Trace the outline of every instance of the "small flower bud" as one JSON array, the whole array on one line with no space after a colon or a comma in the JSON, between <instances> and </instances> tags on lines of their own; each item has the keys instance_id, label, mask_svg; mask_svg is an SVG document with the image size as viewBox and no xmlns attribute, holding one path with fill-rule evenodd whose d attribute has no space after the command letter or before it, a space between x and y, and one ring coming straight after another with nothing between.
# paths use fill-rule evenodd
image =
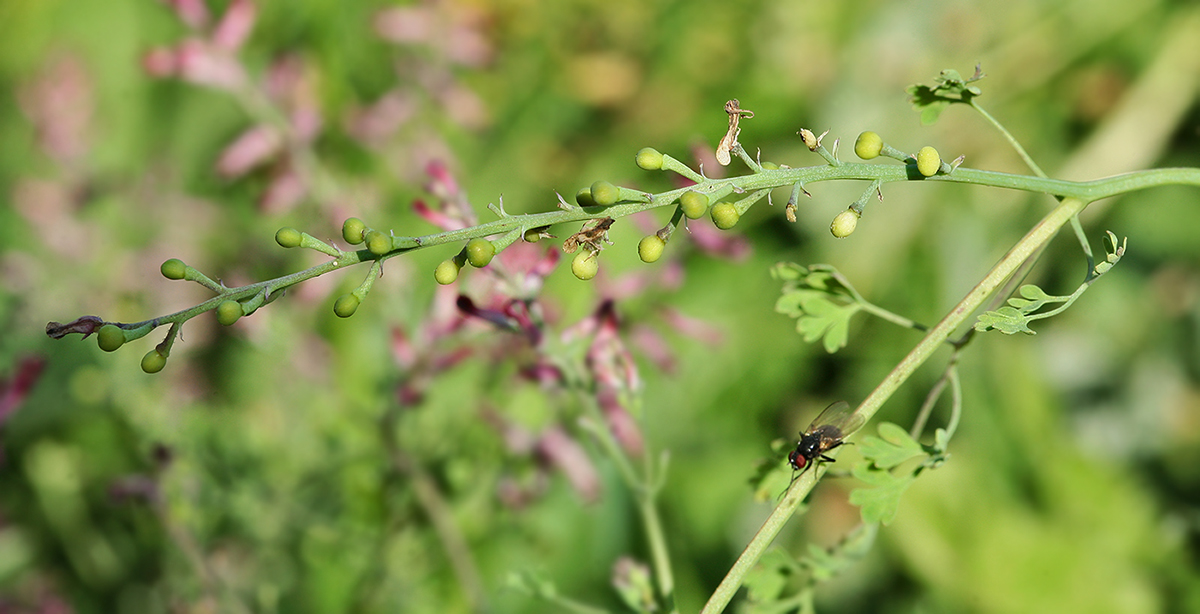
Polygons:
<instances>
[{"instance_id":1,"label":"small flower bud","mask_svg":"<svg viewBox=\"0 0 1200 614\"><path fill-rule=\"evenodd\" d=\"M830 229L834 237L839 238L845 238L854 232L860 215L851 209L847 209L836 216L831 225Z\"/></svg>"},{"instance_id":2,"label":"small flower bud","mask_svg":"<svg viewBox=\"0 0 1200 614\"><path fill-rule=\"evenodd\" d=\"M160 372L165 366L167 357L160 354L156 348L144 355L141 361L140 365L143 371L148 374L154 374Z\"/></svg>"},{"instance_id":3,"label":"small flower bud","mask_svg":"<svg viewBox=\"0 0 1200 614\"><path fill-rule=\"evenodd\" d=\"M638 150L635 160L637 165L644 170L661 170L663 165L663 154L652 148L648 147Z\"/></svg>"},{"instance_id":4,"label":"small flower bud","mask_svg":"<svg viewBox=\"0 0 1200 614\"><path fill-rule=\"evenodd\" d=\"M163 262L160 268L162 275L168 279L177 280L185 279L187 266L181 259L173 258Z\"/></svg>"},{"instance_id":5,"label":"small flower bud","mask_svg":"<svg viewBox=\"0 0 1200 614\"><path fill-rule=\"evenodd\" d=\"M355 313L361 302L359 298L353 294L344 294L337 299L333 309L336 316L343 318L351 317Z\"/></svg>"},{"instance_id":6,"label":"small flower bud","mask_svg":"<svg viewBox=\"0 0 1200 614\"><path fill-rule=\"evenodd\" d=\"M618 202L620 195L620 191L618 187L609 182L600 180L593 183L590 189L590 196L595 205L602 206L609 206Z\"/></svg>"},{"instance_id":7,"label":"small flower bud","mask_svg":"<svg viewBox=\"0 0 1200 614\"><path fill-rule=\"evenodd\" d=\"M592 279L597 275L599 266L597 253L587 249L583 249L573 257L571 268L572 272L578 279L586 281Z\"/></svg>"},{"instance_id":8,"label":"small flower bud","mask_svg":"<svg viewBox=\"0 0 1200 614\"><path fill-rule=\"evenodd\" d=\"M108 324L100 328L97 336L98 344L101 349L107 352L113 352L120 348L125 342L124 332L119 326Z\"/></svg>"},{"instance_id":9,"label":"small flower bud","mask_svg":"<svg viewBox=\"0 0 1200 614\"><path fill-rule=\"evenodd\" d=\"M447 259L440 263L435 270L435 280L441 285L448 285L456 281L460 271L459 265L452 259Z\"/></svg>"},{"instance_id":10,"label":"small flower bud","mask_svg":"<svg viewBox=\"0 0 1200 614\"><path fill-rule=\"evenodd\" d=\"M287 227L283 227L278 230L275 236L275 239L279 245L285 248L291 248L298 247L302 241L302 233L295 228Z\"/></svg>"},{"instance_id":11,"label":"small flower bud","mask_svg":"<svg viewBox=\"0 0 1200 614\"><path fill-rule=\"evenodd\" d=\"M664 240L656 234L652 234L642 238L638 245L638 253L641 260L646 263L651 263L655 262L660 258L664 251L666 244Z\"/></svg>"},{"instance_id":12,"label":"small flower bud","mask_svg":"<svg viewBox=\"0 0 1200 614\"><path fill-rule=\"evenodd\" d=\"M740 214L732 203L723 202L715 205L711 208L710 214L713 222L719 229L726 230L733 228L738 222L740 218Z\"/></svg>"},{"instance_id":13,"label":"small flower bud","mask_svg":"<svg viewBox=\"0 0 1200 614\"><path fill-rule=\"evenodd\" d=\"M930 146L925 146L917 153L917 169L924 177L930 177L936 174L941 168L941 160L940 155L936 149Z\"/></svg>"},{"instance_id":14,"label":"small flower bud","mask_svg":"<svg viewBox=\"0 0 1200 614\"><path fill-rule=\"evenodd\" d=\"M689 190L680 197L680 207L685 216L691 219L698 219L706 213L709 202L708 196Z\"/></svg>"},{"instance_id":15,"label":"small flower bud","mask_svg":"<svg viewBox=\"0 0 1200 614\"><path fill-rule=\"evenodd\" d=\"M466 246L467 260L471 265L477 268L481 268L487 266L495 255L495 247L493 243L486 239L477 237L470 240Z\"/></svg>"},{"instance_id":16,"label":"small flower bud","mask_svg":"<svg viewBox=\"0 0 1200 614\"><path fill-rule=\"evenodd\" d=\"M232 325L244 314L242 305L237 300L225 300L218 305L216 312L218 322L226 326Z\"/></svg>"},{"instance_id":17,"label":"small flower bud","mask_svg":"<svg viewBox=\"0 0 1200 614\"><path fill-rule=\"evenodd\" d=\"M363 243L366 226L363 221L355 217L345 219L342 230L343 239L352 245L357 245Z\"/></svg>"},{"instance_id":18,"label":"small flower bud","mask_svg":"<svg viewBox=\"0 0 1200 614\"><path fill-rule=\"evenodd\" d=\"M870 160L879 156L882 151L884 143L881 137L876 132L866 131L860 134L855 142L854 151L859 158L865 160Z\"/></svg>"}]
</instances>

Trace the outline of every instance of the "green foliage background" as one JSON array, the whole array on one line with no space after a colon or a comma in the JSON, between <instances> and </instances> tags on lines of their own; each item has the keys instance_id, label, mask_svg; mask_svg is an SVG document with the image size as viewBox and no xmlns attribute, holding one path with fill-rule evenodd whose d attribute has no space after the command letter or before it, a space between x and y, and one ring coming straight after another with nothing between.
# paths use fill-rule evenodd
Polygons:
<instances>
[{"instance_id":1,"label":"green foliage background","mask_svg":"<svg viewBox=\"0 0 1200 614\"><path fill-rule=\"evenodd\" d=\"M206 299L205 290L159 277L158 264L173 256L234 284L276 276L320 260L273 245L273 231L286 224L331 239L348 214L411 235L433 230L408 209L421 190L423 156L442 150L479 211L502 195L509 212L548 211L555 198L600 178L657 192L670 179L636 169L631 157L645 145L690 161L692 147L712 148L725 130L724 100L736 97L757 116L742 123L741 143L767 159L795 166L822 163L794 137L801 126L842 139L842 158L859 131L871 129L905 151L929 144L973 167L1027 173L1012 150L968 110L952 108L934 126L921 127L902 90L947 68L984 67L982 104L1007 125L1051 176L1081 180L1152 166L1200 166L1200 11L1190 3L1143 1L869 2L431 2L449 20L475 10L493 53L488 65L448 70L483 102L485 120L463 123L425 92L414 69L445 61L428 50L387 44L372 34L371 19L387 2L266 1L243 57L253 70L286 53L304 60L326 126L315 150L344 191L335 208L305 203L283 213L259 209L265 175L219 180L213 161L251 121L225 93L150 77L141 68L142 53L186 34L165 6L145 0L44 0L0 3L0 374L30 353L48 359L40 384L0 431L0 604L36 604L56 594L78 612L228 611L228 595L261 612L446 612L468 607L429 517L391 466L381 429L399 374L388 348L392 326L418 332L430 309L433 266L453 251L396 258L354 319L333 318L332 300L357 284L366 267L314 281L227 330L205 316L188 325L163 374L147 377L137 366L152 340L104 356L91 341L47 340L42 326L86 314L133 322ZM982 336L963 357L965 413L950 463L918 480L868 558L819 591L820 610L851 612L1183 612L1200 610L1200 234L1200 194L1181 188L1155 190L1092 205L1082 220L1098 252L1104 228L1130 238L1127 257L1066 314L1040 323L1037 337ZM772 311L778 288L767 271L778 260L833 263L873 302L928 324L936 321L1049 206L1049 197L951 185L890 186L846 241L830 238L827 224L863 187L821 183L790 225L778 205L754 207L738 226L754 249L743 262L722 261L692 249L681 235L667 249L682 254L687 279L678 291L648 290L617 305L629 322L661 329L679 363L671 374L642 361L646 440L673 460L661 503L683 612L697 610L769 509L753 500L746 481L775 438L791 438L829 401L861 399L919 338L865 319L852 323L849 347L834 356L801 341L792 321ZM565 595L617 609L609 578L617 556L647 557L641 529L613 470L601 461L604 497L587 505L556 475L544 497L517 511L496 502L497 477L527 470L478 416L487 406L535 429L551 421L560 401L511 378L513 366L475 359L440 376L421 407L399 418L397 439L440 488L481 572L494 612L533 612L549 606L503 587L509 572L538 570ZM66 165L44 153L28 101L33 84L66 62L82 74L85 151ZM843 481L827 481L780 546L800 554L808 540L830 545L857 520ZM385 145L373 149L346 136L346 116L396 87L420 99L419 114ZM1072 291L1086 268L1072 239L1053 244L1031 278L1052 293ZM559 266L543 293L568 324L589 314L599 294ZM153 446L171 448L158 509L109 496L115 480L154 473ZM601 262L607 276L638 269L636 225L620 220ZM883 419L907 425L938 370L930 366L885 406ZM670 331L659 315L664 305L713 325L724 338L717 346Z\"/></svg>"}]
</instances>

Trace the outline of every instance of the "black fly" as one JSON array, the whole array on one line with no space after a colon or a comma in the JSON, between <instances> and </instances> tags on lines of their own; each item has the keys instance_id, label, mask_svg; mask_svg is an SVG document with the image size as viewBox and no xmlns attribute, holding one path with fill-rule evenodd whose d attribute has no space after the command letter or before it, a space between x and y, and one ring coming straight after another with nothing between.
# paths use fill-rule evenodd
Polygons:
<instances>
[{"instance_id":1,"label":"black fly","mask_svg":"<svg viewBox=\"0 0 1200 614\"><path fill-rule=\"evenodd\" d=\"M788 460L794 470L802 472L810 465L819 460L834 462L833 458L827 457L825 453L843 444L843 438L860 428L865 422L864 416L852 412L848 403L843 400L830 405L817 416L806 431L802 433L795 449L789 453Z\"/></svg>"}]
</instances>

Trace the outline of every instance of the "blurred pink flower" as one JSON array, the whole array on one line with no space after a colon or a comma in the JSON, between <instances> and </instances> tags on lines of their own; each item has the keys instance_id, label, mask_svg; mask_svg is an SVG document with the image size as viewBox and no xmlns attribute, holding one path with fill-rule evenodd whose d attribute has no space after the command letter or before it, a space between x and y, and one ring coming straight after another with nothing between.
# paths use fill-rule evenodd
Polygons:
<instances>
[{"instance_id":1,"label":"blurred pink flower","mask_svg":"<svg viewBox=\"0 0 1200 614\"><path fill-rule=\"evenodd\" d=\"M537 442L537 451L540 456L566 476L571 485L581 498L590 503L599 499L600 485L598 474L591 460L577 441L571 437L560 427L555 426L546 430Z\"/></svg>"},{"instance_id":2,"label":"blurred pink flower","mask_svg":"<svg viewBox=\"0 0 1200 614\"><path fill-rule=\"evenodd\" d=\"M178 18L191 29L197 30L205 28L208 24L210 15L204 0L160 0L165 4L173 8Z\"/></svg>"},{"instance_id":3,"label":"blurred pink flower","mask_svg":"<svg viewBox=\"0 0 1200 614\"><path fill-rule=\"evenodd\" d=\"M248 80L243 66L236 58L221 50L214 48L209 42L193 38L184 41L175 48L175 66L179 77L194 84L232 91L241 88Z\"/></svg>"},{"instance_id":4,"label":"blurred pink flower","mask_svg":"<svg viewBox=\"0 0 1200 614\"><path fill-rule=\"evenodd\" d=\"M274 128L264 125L259 125L246 130L224 149L218 159L216 166L218 173L226 178L238 178L254 168L272 159L283 149L283 138Z\"/></svg>"},{"instance_id":5,"label":"blurred pink flower","mask_svg":"<svg viewBox=\"0 0 1200 614\"><path fill-rule=\"evenodd\" d=\"M83 63L73 56L64 56L51 61L32 81L20 88L17 96L22 110L36 128L39 145L46 154L59 163L71 163L82 157L90 148L90 135L94 105L91 80Z\"/></svg>"},{"instance_id":6,"label":"blurred pink flower","mask_svg":"<svg viewBox=\"0 0 1200 614\"><path fill-rule=\"evenodd\" d=\"M214 46L219 49L232 53L240 49L252 31L257 17L257 7L249 0L232 0L213 31L211 39Z\"/></svg>"}]
</instances>

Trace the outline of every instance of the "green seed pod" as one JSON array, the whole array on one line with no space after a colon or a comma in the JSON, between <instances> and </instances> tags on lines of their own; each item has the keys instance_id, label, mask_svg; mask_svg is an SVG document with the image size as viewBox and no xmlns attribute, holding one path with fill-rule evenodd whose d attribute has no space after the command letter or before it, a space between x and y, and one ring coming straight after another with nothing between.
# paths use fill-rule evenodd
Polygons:
<instances>
[{"instance_id":1,"label":"green seed pod","mask_svg":"<svg viewBox=\"0 0 1200 614\"><path fill-rule=\"evenodd\" d=\"M582 207L586 207L595 206L596 204L592 197L590 187L581 188L576 194L575 198L578 205Z\"/></svg>"},{"instance_id":2,"label":"green seed pod","mask_svg":"<svg viewBox=\"0 0 1200 614\"><path fill-rule=\"evenodd\" d=\"M125 337L124 332L120 327L110 324L105 324L99 331L97 335L98 344L101 349L107 352L113 352L120 348L125 342Z\"/></svg>"},{"instance_id":3,"label":"green seed pod","mask_svg":"<svg viewBox=\"0 0 1200 614\"><path fill-rule=\"evenodd\" d=\"M879 156L883 148L884 143L881 137L876 132L866 131L860 134L855 143L854 150L857 156L864 160L870 160Z\"/></svg>"},{"instance_id":4,"label":"green seed pod","mask_svg":"<svg viewBox=\"0 0 1200 614\"><path fill-rule=\"evenodd\" d=\"M456 281L460 271L459 265L452 259L447 259L438 264L435 270L435 280L441 285L448 285Z\"/></svg>"},{"instance_id":5,"label":"green seed pod","mask_svg":"<svg viewBox=\"0 0 1200 614\"><path fill-rule=\"evenodd\" d=\"M940 155L936 149L930 146L925 146L917 153L917 167L919 172L926 177L930 177L936 174L941 168L941 160Z\"/></svg>"},{"instance_id":6,"label":"green seed pod","mask_svg":"<svg viewBox=\"0 0 1200 614\"><path fill-rule=\"evenodd\" d=\"M664 251L666 244L664 240L656 234L652 234L642 238L638 245L638 253L641 260L646 263L651 263L656 262L660 258Z\"/></svg>"},{"instance_id":7,"label":"green seed pod","mask_svg":"<svg viewBox=\"0 0 1200 614\"><path fill-rule=\"evenodd\" d=\"M278 230L274 238L280 246L287 248L292 248L297 247L301 244L302 238L301 232L294 228L288 227L283 227Z\"/></svg>"},{"instance_id":8,"label":"green seed pod","mask_svg":"<svg viewBox=\"0 0 1200 614\"><path fill-rule=\"evenodd\" d=\"M853 233L855 229L860 216L854 210L848 209L837 215L831 224L830 230L834 237L839 238L844 238Z\"/></svg>"},{"instance_id":9,"label":"green seed pod","mask_svg":"<svg viewBox=\"0 0 1200 614\"><path fill-rule=\"evenodd\" d=\"M363 221L355 217L351 217L344 220L342 231L343 239L352 245L357 245L363 243L366 226Z\"/></svg>"},{"instance_id":10,"label":"green seed pod","mask_svg":"<svg viewBox=\"0 0 1200 614\"><path fill-rule=\"evenodd\" d=\"M392 242L391 237L384 233L376 230L371 230L365 234L365 241L367 249L372 253L376 255L383 255L392 250Z\"/></svg>"},{"instance_id":11,"label":"green seed pod","mask_svg":"<svg viewBox=\"0 0 1200 614\"><path fill-rule=\"evenodd\" d=\"M525 230L522 236L523 241L531 243L535 243L539 241L545 228L532 228Z\"/></svg>"},{"instance_id":12,"label":"green seed pod","mask_svg":"<svg viewBox=\"0 0 1200 614\"><path fill-rule=\"evenodd\" d=\"M599 267L598 258L598 254L588 249L585 249L578 252L573 258L571 268L572 272L578 279L586 281L592 279L597 275Z\"/></svg>"},{"instance_id":13,"label":"green seed pod","mask_svg":"<svg viewBox=\"0 0 1200 614\"><path fill-rule=\"evenodd\" d=\"M680 197L680 206L684 215L690 219L698 219L706 213L709 202L708 196L689 190Z\"/></svg>"},{"instance_id":14,"label":"green seed pod","mask_svg":"<svg viewBox=\"0 0 1200 614\"><path fill-rule=\"evenodd\" d=\"M161 355L157 350L152 350L144 355L141 361L141 367L144 372L148 374L154 374L160 372L165 366L168 357Z\"/></svg>"},{"instance_id":15,"label":"green seed pod","mask_svg":"<svg viewBox=\"0 0 1200 614\"><path fill-rule=\"evenodd\" d=\"M710 214L713 222L720 229L725 230L733 228L739 222L740 216L735 206L731 203L718 203L711 208Z\"/></svg>"},{"instance_id":16,"label":"green seed pod","mask_svg":"<svg viewBox=\"0 0 1200 614\"><path fill-rule=\"evenodd\" d=\"M594 203L599 206L609 206L618 202L620 195L620 189L612 183L601 180L593 183L590 189L590 194Z\"/></svg>"},{"instance_id":17,"label":"green seed pod","mask_svg":"<svg viewBox=\"0 0 1200 614\"><path fill-rule=\"evenodd\" d=\"M489 240L477 237L470 240L466 246L467 260L471 265L477 268L481 268L488 265L496 253L494 244Z\"/></svg>"},{"instance_id":18,"label":"green seed pod","mask_svg":"<svg viewBox=\"0 0 1200 614\"><path fill-rule=\"evenodd\" d=\"M238 319L244 315L243 308L239 302L234 300L226 300L219 304L216 310L218 322L226 326L234 324Z\"/></svg>"},{"instance_id":19,"label":"green seed pod","mask_svg":"<svg viewBox=\"0 0 1200 614\"><path fill-rule=\"evenodd\" d=\"M352 317L361 303L360 299L353 294L344 294L337 299L333 308L335 315L342 318Z\"/></svg>"},{"instance_id":20,"label":"green seed pod","mask_svg":"<svg viewBox=\"0 0 1200 614\"><path fill-rule=\"evenodd\" d=\"M182 280L186 275L186 270L187 266L181 259L173 258L162 263L160 270L163 276L168 279L177 280Z\"/></svg>"},{"instance_id":21,"label":"green seed pod","mask_svg":"<svg viewBox=\"0 0 1200 614\"><path fill-rule=\"evenodd\" d=\"M760 165L763 170L777 170L781 167L776 163L768 161L766 162L762 162Z\"/></svg>"},{"instance_id":22,"label":"green seed pod","mask_svg":"<svg viewBox=\"0 0 1200 614\"><path fill-rule=\"evenodd\" d=\"M635 160L637 165L644 170L661 170L663 163L663 154L652 148L646 147L637 152Z\"/></svg>"}]
</instances>

